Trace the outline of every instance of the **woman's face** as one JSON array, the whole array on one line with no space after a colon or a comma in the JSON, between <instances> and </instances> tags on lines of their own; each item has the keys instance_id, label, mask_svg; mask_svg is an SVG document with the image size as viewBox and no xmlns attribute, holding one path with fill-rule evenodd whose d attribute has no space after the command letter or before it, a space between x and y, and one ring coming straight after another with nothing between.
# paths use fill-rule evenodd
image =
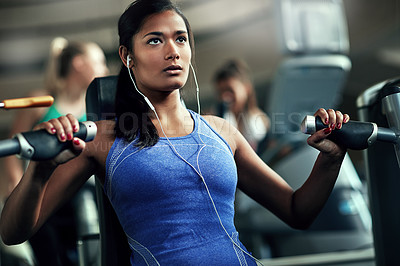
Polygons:
<instances>
[{"instance_id":1,"label":"woman's face","mask_svg":"<svg viewBox=\"0 0 400 266\"><path fill-rule=\"evenodd\" d=\"M104 54L101 48L98 46L94 44L89 44L86 49L87 49L86 54L82 55L83 61L82 74L84 79L87 84L86 88L95 77L101 77L107 75L109 72L108 68L106 64L106 59Z\"/></svg>"},{"instance_id":2,"label":"woman's face","mask_svg":"<svg viewBox=\"0 0 400 266\"><path fill-rule=\"evenodd\" d=\"M245 106L248 99L248 90L245 84L239 79L234 77L229 77L231 78L224 79L217 82L217 92L218 90L220 100L229 104L230 110L236 114L240 113L240 112L244 111Z\"/></svg>"},{"instance_id":3,"label":"woman's face","mask_svg":"<svg viewBox=\"0 0 400 266\"><path fill-rule=\"evenodd\" d=\"M141 29L133 38L133 65L132 69L139 89L144 93L152 91L156 91L171 92L184 86L188 77L191 54L187 29L183 19L175 11L167 11L152 15L147 18Z\"/></svg>"}]
</instances>

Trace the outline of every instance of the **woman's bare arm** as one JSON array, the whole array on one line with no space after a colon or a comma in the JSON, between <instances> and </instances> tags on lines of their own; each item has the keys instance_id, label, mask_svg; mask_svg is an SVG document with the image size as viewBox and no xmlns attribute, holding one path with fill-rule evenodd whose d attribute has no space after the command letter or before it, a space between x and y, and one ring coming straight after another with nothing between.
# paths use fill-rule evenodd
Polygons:
<instances>
[{"instance_id":1,"label":"woman's bare arm","mask_svg":"<svg viewBox=\"0 0 400 266\"><path fill-rule=\"evenodd\" d=\"M295 191L288 185L286 181L261 160L244 138L236 129L228 124L225 120L214 117L207 118L212 125L228 142L233 150L238 172L238 187L252 198L271 211L285 222L295 228L303 229L309 226L321 210L329 196L335 184L346 150L326 138L333 129L333 126L330 129L318 131L308 139L308 143L312 146L321 151L307 180L299 189ZM340 128L342 123L350 120L347 115L343 116L340 112L336 113L336 111L320 109L314 114L321 117L327 124Z\"/></svg>"},{"instance_id":2,"label":"woman's bare arm","mask_svg":"<svg viewBox=\"0 0 400 266\"><path fill-rule=\"evenodd\" d=\"M103 168L98 166L98 161L93 155L96 151L96 143L99 137L97 135L95 139L87 144L81 140L74 138L73 143L73 150L67 150L62 152L54 160L43 162L31 162L23 177L18 185L7 200L3 210L0 222L1 237L6 244L15 244L23 242L36 232L49 216L74 194L86 181L96 171ZM72 132L73 125L77 126L78 122L74 120L68 129L60 129L61 125L55 126L58 137L60 138L62 133L66 135ZM50 133L52 126L46 125Z\"/></svg>"}]
</instances>

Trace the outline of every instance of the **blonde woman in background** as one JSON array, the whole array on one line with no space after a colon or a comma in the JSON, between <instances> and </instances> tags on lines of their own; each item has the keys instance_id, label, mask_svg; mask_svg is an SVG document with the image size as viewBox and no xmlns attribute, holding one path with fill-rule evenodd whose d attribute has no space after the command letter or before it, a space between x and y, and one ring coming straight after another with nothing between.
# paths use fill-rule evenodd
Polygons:
<instances>
[{"instance_id":1,"label":"blonde woman in background","mask_svg":"<svg viewBox=\"0 0 400 266\"><path fill-rule=\"evenodd\" d=\"M32 92L31 96L52 95L55 99L54 104L48 108L41 108L25 109L18 111L11 129L10 136L20 132L29 131L37 124L66 114L71 113L81 121L86 121L86 109L85 102L86 90L91 82L94 78L106 75L108 71L106 64L105 56L101 48L96 44L92 42L71 42L61 37L57 37L52 42L44 81L45 89ZM67 265L65 261L69 262L72 259L66 258L69 255L64 254L65 247L60 245L57 227L45 226L42 233L40 233L30 241L32 245L40 265ZM6 179L1 180L3 189L1 197L3 201L8 196L19 182L24 170L24 166L23 162L13 155L4 159ZM65 223L65 235L70 238L70 242L75 246L76 245L75 234L70 227L73 208L71 204L56 214L54 219L56 224ZM67 139L71 136L63 136Z\"/></svg>"},{"instance_id":2,"label":"blonde woman in background","mask_svg":"<svg viewBox=\"0 0 400 266\"><path fill-rule=\"evenodd\" d=\"M103 76L108 73L104 54L101 48L97 44L89 42L85 43L81 42L69 42L63 38L59 37L52 40L48 64L45 76L45 89L32 92L32 96L50 95L54 96L55 100L54 104L49 108L37 108L20 110L16 115L14 122L11 128L10 136L20 132L31 130L38 123L69 113L74 114L78 119L82 121L86 120L86 111L85 100L86 90L91 81L96 77ZM23 173L23 168L20 160L14 156L6 159L6 172L9 177L8 182L8 191L6 191L4 196L8 195L18 183Z\"/></svg>"}]
</instances>

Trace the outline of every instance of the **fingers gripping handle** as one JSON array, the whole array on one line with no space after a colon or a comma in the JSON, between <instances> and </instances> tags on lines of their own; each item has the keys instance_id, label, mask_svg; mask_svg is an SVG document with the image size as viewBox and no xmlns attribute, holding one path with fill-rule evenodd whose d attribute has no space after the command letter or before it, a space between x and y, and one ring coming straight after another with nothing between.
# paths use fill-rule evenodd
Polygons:
<instances>
[{"instance_id":1,"label":"fingers gripping handle","mask_svg":"<svg viewBox=\"0 0 400 266\"><path fill-rule=\"evenodd\" d=\"M17 134L14 138L18 140L20 145L20 151L19 156L25 159L35 160L39 161L52 159L62 151L71 147L72 147L71 141L63 142L59 141L56 135L49 134L48 132L43 129L41 130L33 131L22 133ZM97 132L97 128L95 123L91 121L80 122L79 132L74 133L74 137L78 137L86 142L93 140Z\"/></svg>"},{"instance_id":2,"label":"fingers gripping handle","mask_svg":"<svg viewBox=\"0 0 400 266\"><path fill-rule=\"evenodd\" d=\"M360 150L365 149L376 141L378 137L378 126L374 123L354 121L350 121L344 124L343 124L341 129L335 130L327 137L333 141L350 149L356 150ZM312 134L324 128L328 128L328 125L323 124L320 117L306 116L303 121L301 125L301 132L308 134Z\"/></svg>"}]
</instances>

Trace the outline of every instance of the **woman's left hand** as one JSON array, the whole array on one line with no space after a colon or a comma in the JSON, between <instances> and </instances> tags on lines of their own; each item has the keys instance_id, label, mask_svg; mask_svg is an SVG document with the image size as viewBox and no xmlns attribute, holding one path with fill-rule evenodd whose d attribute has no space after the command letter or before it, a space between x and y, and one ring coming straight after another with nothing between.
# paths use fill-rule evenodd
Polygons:
<instances>
[{"instance_id":1,"label":"woman's left hand","mask_svg":"<svg viewBox=\"0 0 400 266\"><path fill-rule=\"evenodd\" d=\"M320 130L316 132L308 138L307 143L311 146L317 149L323 153L335 157L337 156L342 157L346 152L346 148L339 145L332 141L327 138L333 130L340 130L343 124L348 122L350 119L349 115L343 114L339 111L331 109L326 110L321 108L315 112L314 116L319 116L324 124L329 126L327 128Z\"/></svg>"}]
</instances>

